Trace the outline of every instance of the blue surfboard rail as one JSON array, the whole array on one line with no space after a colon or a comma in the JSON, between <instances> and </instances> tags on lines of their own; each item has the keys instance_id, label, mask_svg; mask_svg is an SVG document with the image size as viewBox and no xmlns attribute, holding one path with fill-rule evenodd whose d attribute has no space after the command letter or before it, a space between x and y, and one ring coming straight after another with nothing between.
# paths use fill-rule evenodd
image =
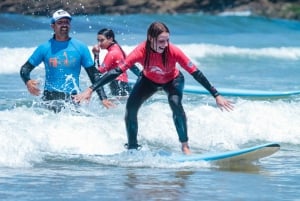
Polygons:
<instances>
[{"instance_id":1,"label":"blue surfboard rail","mask_svg":"<svg viewBox=\"0 0 300 201\"><path fill-rule=\"evenodd\" d=\"M286 91L269 91L263 90L245 89L225 88L218 88L219 93L224 96L228 96L255 97L281 97L285 96L298 95L300 94L300 90ZM184 93L189 94L208 95L210 94L207 90L200 85L185 85L184 89ZM130 79L129 80L129 84L134 84L136 80Z\"/></svg>"},{"instance_id":2,"label":"blue surfboard rail","mask_svg":"<svg viewBox=\"0 0 300 201\"><path fill-rule=\"evenodd\" d=\"M238 150L224 152L216 153L201 154L183 155L173 155L169 156L174 160L178 162L182 162L201 161L213 161L220 160L233 157L238 156L252 152L269 147L280 148L280 145L277 143L265 143L267 144L263 144L251 147Z\"/></svg>"},{"instance_id":3,"label":"blue surfboard rail","mask_svg":"<svg viewBox=\"0 0 300 201\"><path fill-rule=\"evenodd\" d=\"M246 96L265 97L270 97L287 96L296 95L300 94L300 90L298 91L270 91L260 90L244 89L224 88L218 88L219 93L224 96ZM188 85L187 84L184 88L184 92L186 93L193 94L210 94L207 90L200 86Z\"/></svg>"}]
</instances>

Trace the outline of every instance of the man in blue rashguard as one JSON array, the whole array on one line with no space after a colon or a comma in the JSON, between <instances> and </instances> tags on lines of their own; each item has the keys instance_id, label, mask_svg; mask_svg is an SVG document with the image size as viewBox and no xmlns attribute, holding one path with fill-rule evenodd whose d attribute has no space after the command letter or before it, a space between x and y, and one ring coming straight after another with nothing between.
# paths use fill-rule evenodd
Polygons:
<instances>
[{"instance_id":1,"label":"man in blue rashguard","mask_svg":"<svg viewBox=\"0 0 300 201\"><path fill-rule=\"evenodd\" d=\"M30 78L30 74L32 70L43 62L45 67L45 82L42 100L50 102L60 100L66 102L72 102L72 95L79 93L79 78L81 70L81 66L83 66L93 84L100 76L98 70L96 69L88 47L80 41L70 37L69 33L71 26L71 22L72 18L70 14L61 9L54 12L51 21L51 26L54 31L53 38L38 46L25 64L21 68L20 75L27 87L30 94L37 96L41 93L38 85L39 85L38 81ZM100 88L97 92L100 99L105 107L109 108L114 105L108 100L103 88ZM55 112L59 112L62 108L56 105L51 106L47 107Z\"/></svg>"}]
</instances>

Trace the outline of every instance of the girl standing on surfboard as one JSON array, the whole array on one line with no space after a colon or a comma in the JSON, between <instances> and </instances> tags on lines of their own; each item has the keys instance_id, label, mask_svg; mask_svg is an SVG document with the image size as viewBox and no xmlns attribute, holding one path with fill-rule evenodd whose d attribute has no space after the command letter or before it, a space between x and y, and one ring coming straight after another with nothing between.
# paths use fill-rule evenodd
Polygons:
<instances>
[{"instance_id":1,"label":"girl standing on surfboard","mask_svg":"<svg viewBox=\"0 0 300 201\"><path fill-rule=\"evenodd\" d=\"M194 79L206 88L216 100L216 104L222 109L229 111L233 109L231 102L222 97L214 87L210 83L204 75L191 61L178 47L169 42L170 32L167 26L161 22L153 22L148 29L146 41L139 44L118 67L109 71L105 74L91 86L82 93L75 96L75 101L80 102L90 99L93 91L111 81L131 67L135 63L140 63L143 67L142 74L137 80L127 101L126 107L125 120L128 141L127 146L128 149L137 149L141 146L137 143L138 121L137 117L138 111L142 104L156 92L161 89L167 93L169 105L173 113L173 120L176 128L183 153L187 154L191 153L188 143L187 124L187 120L185 112L182 105L182 100L184 84L184 76L176 66L177 62L184 69L194 77Z\"/></svg>"},{"instance_id":2,"label":"girl standing on surfboard","mask_svg":"<svg viewBox=\"0 0 300 201\"><path fill-rule=\"evenodd\" d=\"M118 67L123 60L125 59L126 55L121 47L116 40L114 32L110 29L105 28L100 30L97 34L97 38L98 44L95 45L92 50L94 57L95 66L101 74L105 73L110 70ZM128 75L125 71L115 79L109 83L110 91L111 91L111 95L116 96L128 96L131 90L131 89L128 83ZM99 56L100 52L100 49L104 49L108 51L107 52L101 64ZM140 70L135 66L129 69L136 75L139 76Z\"/></svg>"}]
</instances>

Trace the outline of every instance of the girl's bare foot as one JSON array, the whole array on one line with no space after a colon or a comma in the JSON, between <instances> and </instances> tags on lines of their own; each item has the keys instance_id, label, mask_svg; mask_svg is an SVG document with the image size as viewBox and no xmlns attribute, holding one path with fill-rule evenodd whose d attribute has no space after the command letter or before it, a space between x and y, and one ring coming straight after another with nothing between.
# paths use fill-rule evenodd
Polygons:
<instances>
[{"instance_id":1,"label":"girl's bare foot","mask_svg":"<svg viewBox=\"0 0 300 201\"><path fill-rule=\"evenodd\" d=\"M187 155L191 154L191 152L187 142L183 143L182 144L182 148L181 148L183 153Z\"/></svg>"}]
</instances>

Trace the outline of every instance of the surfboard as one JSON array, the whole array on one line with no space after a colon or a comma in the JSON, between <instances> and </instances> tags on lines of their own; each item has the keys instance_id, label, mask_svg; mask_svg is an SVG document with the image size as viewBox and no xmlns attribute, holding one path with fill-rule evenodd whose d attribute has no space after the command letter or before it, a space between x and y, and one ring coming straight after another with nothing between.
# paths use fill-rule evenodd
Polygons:
<instances>
[{"instance_id":1,"label":"surfboard","mask_svg":"<svg viewBox=\"0 0 300 201\"><path fill-rule=\"evenodd\" d=\"M259 97L278 97L287 96L296 95L300 94L300 90L298 91L272 91L260 90L244 89L224 88L218 88L219 93L224 96L240 96ZM188 94L210 94L207 90L200 86L188 85L187 84L184 88L184 92Z\"/></svg>"},{"instance_id":2,"label":"surfboard","mask_svg":"<svg viewBox=\"0 0 300 201\"><path fill-rule=\"evenodd\" d=\"M272 155L280 149L280 145L277 143L265 143L267 144L263 144L259 145L232 151L221 152L217 153L195 154L188 155L180 154L164 153L160 153L161 156L165 156L169 158L171 160L178 162L183 162L204 161L211 162L220 165L220 164L237 163L250 163Z\"/></svg>"},{"instance_id":3,"label":"surfboard","mask_svg":"<svg viewBox=\"0 0 300 201\"><path fill-rule=\"evenodd\" d=\"M300 94L300 90L279 91L278 90L270 91L265 90L245 89L225 88L217 88L217 89L221 95L226 96L232 96L251 97L283 97L287 96L298 95ZM210 93L204 88L200 85L185 85L183 92L186 94L190 94L209 95ZM129 83L133 85L136 81L132 79L129 79Z\"/></svg>"}]
</instances>

